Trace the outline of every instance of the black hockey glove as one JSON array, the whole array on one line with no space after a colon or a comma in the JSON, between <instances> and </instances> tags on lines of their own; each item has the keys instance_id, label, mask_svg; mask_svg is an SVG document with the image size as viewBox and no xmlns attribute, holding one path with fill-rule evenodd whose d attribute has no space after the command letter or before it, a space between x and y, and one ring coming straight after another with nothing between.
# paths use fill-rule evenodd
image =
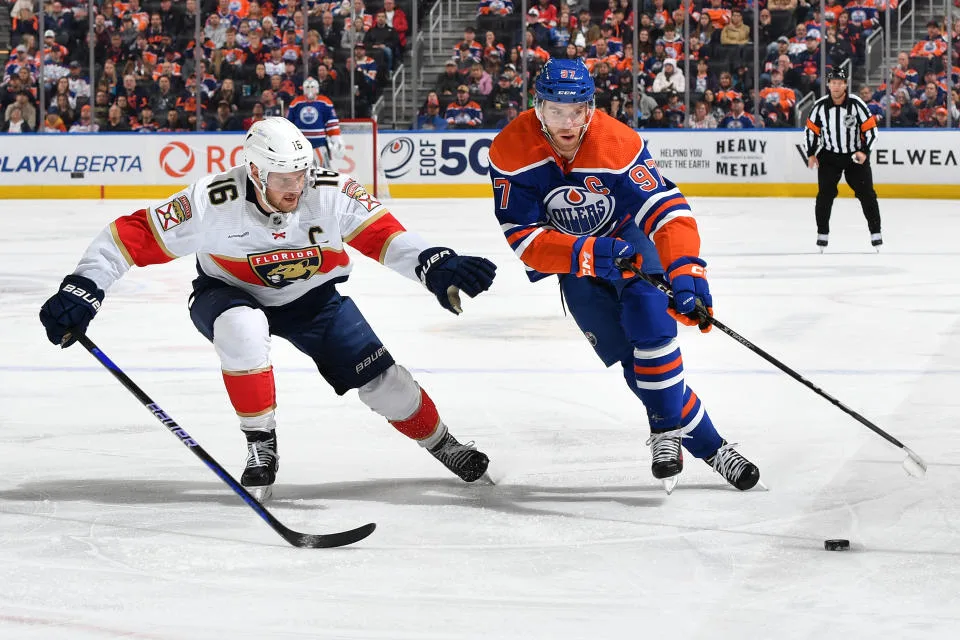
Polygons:
<instances>
[{"instance_id":1,"label":"black hockey glove","mask_svg":"<svg viewBox=\"0 0 960 640\"><path fill-rule=\"evenodd\" d=\"M51 342L64 348L73 344L79 334L85 333L89 324L99 309L106 294L91 279L77 275L68 275L61 284L60 290L46 301L41 308L39 317ZM69 340L64 342L66 334L72 334Z\"/></svg>"},{"instance_id":2,"label":"black hockey glove","mask_svg":"<svg viewBox=\"0 0 960 640\"><path fill-rule=\"evenodd\" d=\"M461 290L472 298L490 287L495 277L496 265L485 258L470 256L459 256L451 249L443 247L433 247L420 253L418 259L419 265L415 270L416 274L426 288L435 295L442 307L456 314L462 313L459 295Z\"/></svg>"}]
</instances>

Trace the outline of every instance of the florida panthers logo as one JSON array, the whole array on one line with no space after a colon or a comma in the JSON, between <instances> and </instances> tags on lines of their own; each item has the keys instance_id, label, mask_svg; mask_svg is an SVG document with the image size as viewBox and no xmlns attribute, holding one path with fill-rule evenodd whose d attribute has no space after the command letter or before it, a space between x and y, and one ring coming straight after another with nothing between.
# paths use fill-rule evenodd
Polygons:
<instances>
[{"instance_id":1,"label":"florida panthers logo","mask_svg":"<svg viewBox=\"0 0 960 640\"><path fill-rule=\"evenodd\" d=\"M616 202L612 196L594 192L582 187L568 185L554 189L547 196L544 201L548 218L558 230L574 235L583 236L607 231L606 227L611 222Z\"/></svg>"},{"instance_id":2,"label":"florida panthers logo","mask_svg":"<svg viewBox=\"0 0 960 640\"><path fill-rule=\"evenodd\" d=\"M289 285L296 281L309 279L320 270L322 260L321 251L316 246L300 249L289 249L249 255L248 260L251 268L268 287L281 288Z\"/></svg>"}]
</instances>

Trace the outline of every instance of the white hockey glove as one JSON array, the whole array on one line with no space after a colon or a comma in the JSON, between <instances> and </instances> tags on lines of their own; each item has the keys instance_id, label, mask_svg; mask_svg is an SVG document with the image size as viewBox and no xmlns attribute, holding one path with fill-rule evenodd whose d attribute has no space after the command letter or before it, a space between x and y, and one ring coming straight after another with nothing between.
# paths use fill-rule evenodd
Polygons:
<instances>
[{"instance_id":1,"label":"white hockey glove","mask_svg":"<svg viewBox=\"0 0 960 640\"><path fill-rule=\"evenodd\" d=\"M329 136L327 139L327 146L330 154L330 158L339 160L343 158L345 149L341 137L339 136Z\"/></svg>"}]
</instances>

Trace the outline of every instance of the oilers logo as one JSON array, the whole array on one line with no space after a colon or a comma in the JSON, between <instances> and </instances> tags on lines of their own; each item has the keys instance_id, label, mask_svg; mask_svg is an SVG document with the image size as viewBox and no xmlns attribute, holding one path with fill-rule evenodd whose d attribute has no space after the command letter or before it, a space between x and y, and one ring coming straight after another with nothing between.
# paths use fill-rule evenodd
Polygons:
<instances>
[{"instance_id":1,"label":"oilers logo","mask_svg":"<svg viewBox=\"0 0 960 640\"><path fill-rule=\"evenodd\" d=\"M299 117L302 123L306 125L311 125L315 123L319 120L319 112L315 106L307 105L300 110Z\"/></svg>"},{"instance_id":2,"label":"oilers logo","mask_svg":"<svg viewBox=\"0 0 960 640\"><path fill-rule=\"evenodd\" d=\"M616 201L609 195L592 192L586 188L567 185L552 190L544 200L547 215L554 227L563 232L578 236L589 235L607 231L606 227L611 222Z\"/></svg>"},{"instance_id":3,"label":"oilers logo","mask_svg":"<svg viewBox=\"0 0 960 640\"><path fill-rule=\"evenodd\" d=\"M380 153L380 162L383 169L385 177L389 179L395 179L406 175L412 167L411 162L415 149L413 140L407 137L399 137L387 143Z\"/></svg>"}]
</instances>

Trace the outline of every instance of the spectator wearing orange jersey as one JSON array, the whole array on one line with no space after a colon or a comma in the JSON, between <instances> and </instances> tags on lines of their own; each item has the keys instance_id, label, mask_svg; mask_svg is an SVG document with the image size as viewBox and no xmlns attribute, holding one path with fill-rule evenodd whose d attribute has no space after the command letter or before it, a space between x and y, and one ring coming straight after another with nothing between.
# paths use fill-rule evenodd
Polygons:
<instances>
[{"instance_id":1,"label":"spectator wearing orange jersey","mask_svg":"<svg viewBox=\"0 0 960 640\"><path fill-rule=\"evenodd\" d=\"M946 53L947 47L946 42L940 32L940 26L938 22L934 21L929 21L927 25L927 38L918 42L913 48L910 53L910 57L917 57L938 58L942 56Z\"/></svg>"},{"instance_id":2,"label":"spectator wearing orange jersey","mask_svg":"<svg viewBox=\"0 0 960 640\"><path fill-rule=\"evenodd\" d=\"M790 117L792 108L796 103L796 94L794 90L783 85L783 73L778 69L774 69L771 74L771 85L760 92L760 99L768 109L778 109L784 117Z\"/></svg>"},{"instance_id":3,"label":"spectator wearing orange jersey","mask_svg":"<svg viewBox=\"0 0 960 640\"><path fill-rule=\"evenodd\" d=\"M60 117L56 109L54 108L47 112L43 126L38 130L43 133L66 133L67 128L64 122Z\"/></svg>"},{"instance_id":4,"label":"spectator wearing orange jersey","mask_svg":"<svg viewBox=\"0 0 960 640\"><path fill-rule=\"evenodd\" d=\"M667 54L667 57L678 60L682 60L684 55L684 42L682 37L678 34L674 24L667 24L664 28L664 33L661 39L664 44L664 48Z\"/></svg>"},{"instance_id":5,"label":"spectator wearing orange jersey","mask_svg":"<svg viewBox=\"0 0 960 640\"><path fill-rule=\"evenodd\" d=\"M825 16L827 23L831 23L836 24L841 14L844 13L844 7L836 0L826 0L825 5Z\"/></svg>"},{"instance_id":6,"label":"spectator wearing orange jersey","mask_svg":"<svg viewBox=\"0 0 960 640\"><path fill-rule=\"evenodd\" d=\"M703 10L702 13L708 15L715 29L721 30L731 21L731 11L725 8L722 0L710 0L710 7ZM797 0L792 0L795 6ZM771 5L775 0L771 0Z\"/></svg>"},{"instance_id":7,"label":"spectator wearing orange jersey","mask_svg":"<svg viewBox=\"0 0 960 640\"><path fill-rule=\"evenodd\" d=\"M652 9L648 9L649 13L644 15L649 15L651 25L661 32L665 29L666 25L671 22L671 17L670 12L665 6L664 0L654 0ZM719 2L722 0L714 0ZM643 27L643 22L640 23Z\"/></svg>"}]
</instances>

